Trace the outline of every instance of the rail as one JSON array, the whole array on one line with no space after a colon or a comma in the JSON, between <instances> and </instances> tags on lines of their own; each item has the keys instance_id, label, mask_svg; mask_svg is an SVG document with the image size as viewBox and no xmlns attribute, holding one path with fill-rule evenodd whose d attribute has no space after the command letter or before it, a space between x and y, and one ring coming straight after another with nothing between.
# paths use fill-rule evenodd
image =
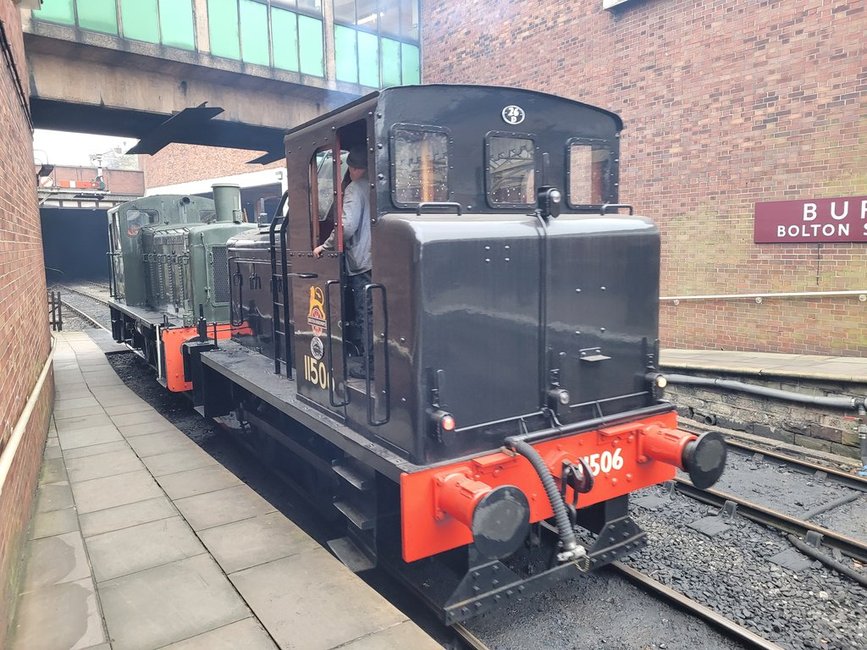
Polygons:
<instances>
[{"instance_id":1,"label":"rail","mask_svg":"<svg viewBox=\"0 0 867 650\"><path fill-rule=\"evenodd\" d=\"M703 490L695 487L690 481L679 477L675 479L676 490L696 500L721 508L728 501L737 504L738 512L748 519L781 531L803 537L809 532L821 534L826 545L839 549L842 553L863 563L867 563L867 543L861 541L799 518L782 513L729 493L709 488Z\"/></svg>"},{"instance_id":2,"label":"rail","mask_svg":"<svg viewBox=\"0 0 867 650\"><path fill-rule=\"evenodd\" d=\"M666 586L652 578L618 561L614 561L609 566L635 584L657 596L671 603L717 628L730 638L738 640L749 647L767 650L783 650L780 646L764 638L709 608Z\"/></svg>"}]
</instances>

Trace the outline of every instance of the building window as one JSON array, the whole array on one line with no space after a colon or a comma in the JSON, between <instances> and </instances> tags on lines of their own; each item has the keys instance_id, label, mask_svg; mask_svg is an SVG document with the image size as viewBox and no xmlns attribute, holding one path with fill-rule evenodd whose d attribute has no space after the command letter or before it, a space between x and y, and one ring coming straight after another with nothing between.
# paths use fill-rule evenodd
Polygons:
<instances>
[{"instance_id":1,"label":"building window","mask_svg":"<svg viewBox=\"0 0 867 650\"><path fill-rule=\"evenodd\" d=\"M337 80L373 87L414 84L420 83L419 22L419 0L333 0L336 76Z\"/></svg>"},{"instance_id":2,"label":"building window","mask_svg":"<svg viewBox=\"0 0 867 650\"><path fill-rule=\"evenodd\" d=\"M321 0L208 0L208 8L211 54L246 62L320 77L324 77L324 52L323 23L321 17Z\"/></svg>"},{"instance_id":3,"label":"building window","mask_svg":"<svg viewBox=\"0 0 867 650\"><path fill-rule=\"evenodd\" d=\"M610 149L603 143L583 140L573 140L569 142L567 174L568 178L568 203L570 207L579 207L600 205L604 203L608 192L608 181L611 171L611 164L612 157Z\"/></svg>"},{"instance_id":4,"label":"building window","mask_svg":"<svg viewBox=\"0 0 867 650\"><path fill-rule=\"evenodd\" d=\"M397 207L410 207L422 202L443 202L449 200L448 170L448 131L439 127L423 126L395 125L392 130L391 139L392 181L392 198Z\"/></svg>"},{"instance_id":5,"label":"building window","mask_svg":"<svg viewBox=\"0 0 867 650\"><path fill-rule=\"evenodd\" d=\"M489 134L486 140L486 149L487 167L486 180L488 201L491 207L530 207L534 205L536 156L534 140L529 136L517 136L513 134Z\"/></svg>"}]
</instances>

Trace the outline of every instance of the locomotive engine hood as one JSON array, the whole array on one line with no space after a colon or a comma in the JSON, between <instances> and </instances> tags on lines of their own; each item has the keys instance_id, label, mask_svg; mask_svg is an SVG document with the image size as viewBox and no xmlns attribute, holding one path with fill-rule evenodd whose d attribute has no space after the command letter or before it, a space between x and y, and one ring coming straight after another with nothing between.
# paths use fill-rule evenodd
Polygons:
<instances>
[{"instance_id":1,"label":"locomotive engine hood","mask_svg":"<svg viewBox=\"0 0 867 650\"><path fill-rule=\"evenodd\" d=\"M420 442L412 452L415 462L430 463L449 457L499 448L505 436L547 426L541 411L550 408L564 424L649 406L655 402L645 378L648 366L657 364L659 231L651 222L640 217L568 215L547 223L529 214L468 215L391 215L380 219L378 245L388 248L376 273L380 281L406 290L393 304L390 320L394 338L407 341L403 355L392 355L395 384L422 398L411 415ZM444 437L431 430L431 412L452 414L456 427Z\"/></svg>"}]
</instances>

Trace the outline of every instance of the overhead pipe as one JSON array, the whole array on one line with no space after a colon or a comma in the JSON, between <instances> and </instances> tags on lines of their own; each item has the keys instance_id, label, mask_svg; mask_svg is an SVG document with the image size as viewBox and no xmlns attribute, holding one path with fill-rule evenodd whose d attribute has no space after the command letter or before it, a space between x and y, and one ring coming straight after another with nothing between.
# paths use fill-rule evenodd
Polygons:
<instances>
[{"instance_id":1,"label":"overhead pipe","mask_svg":"<svg viewBox=\"0 0 867 650\"><path fill-rule=\"evenodd\" d=\"M867 407L867 397L818 396L806 395L791 391L754 385L734 380L706 378L679 374L663 374L668 383L699 386L716 387L794 402L850 410L858 410Z\"/></svg>"},{"instance_id":2,"label":"overhead pipe","mask_svg":"<svg viewBox=\"0 0 867 650\"><path fill-rule=\"evenodd\" d=\"M664 374L667 383L709 387L716 387L798 403L857 411L861 421L858 428L862 469L857 473L861 476L867 476L867 423L863 422L867 414L867 397L820 396L806 395L797 392L754 385L734 380L706 378L679 374Z\"/></svg>"}]
</instances>

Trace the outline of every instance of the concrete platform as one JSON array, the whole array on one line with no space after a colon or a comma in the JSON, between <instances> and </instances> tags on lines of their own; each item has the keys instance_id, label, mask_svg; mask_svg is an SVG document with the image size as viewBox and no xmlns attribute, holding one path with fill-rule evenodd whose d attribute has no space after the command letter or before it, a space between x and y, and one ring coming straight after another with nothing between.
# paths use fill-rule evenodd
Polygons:
<instances>
[{"instance_id":1,"label":"concrete platform","mask_svg":"<svg viewBox=\"0 0 867 650\"><path fill-rule=\"evenodd\" d=\"M390 647L439 648L437 643L248 486L218 463L124 385L106 361L103 351L84 333L69 332L56 335L55 371L57 395L28 543L24 583L19 596L12 645L14 650L112 648L131 649L386 648Z\"/></svg>"},{"instance_id":2,"label":"concrete platform","mask_svg":"<svg viewBox=\"0 0 867 650\"><path fill-rule=\"evenodd\" d=\"M688 370L718 372L726 372L767 377L780 377L861 383L867 383L867 358L749 352L706 350L663 349L660 353L660 366L666 371Z\"/></svg>"}]
</instances>

